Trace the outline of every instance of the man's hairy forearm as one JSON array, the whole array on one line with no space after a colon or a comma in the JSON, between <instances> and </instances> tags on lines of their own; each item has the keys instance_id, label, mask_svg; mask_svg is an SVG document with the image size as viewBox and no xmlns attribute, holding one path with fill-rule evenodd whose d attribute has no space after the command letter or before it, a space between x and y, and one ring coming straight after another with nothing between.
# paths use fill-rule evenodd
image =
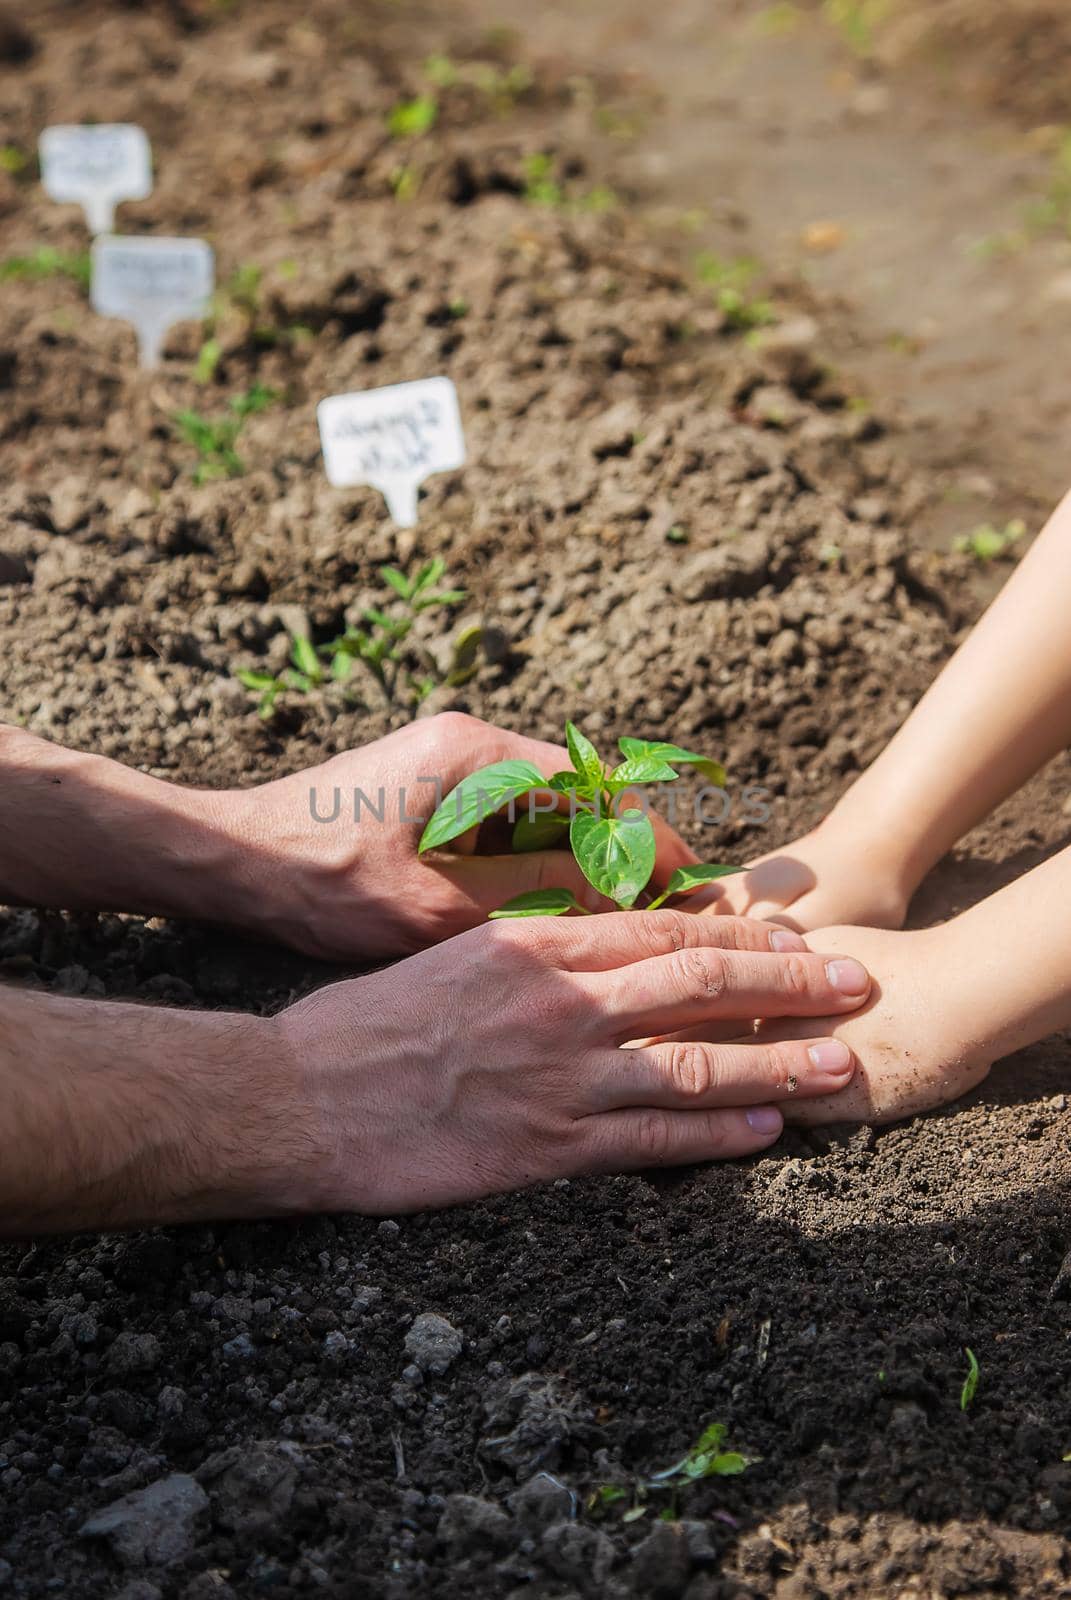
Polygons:
<instances>
[{"instance_id":1,"label":"man's hairy forearm","mask_svg":"<svg viewBox=\"0 0 1071 1600\"><path fill-rule=\"evenodd\" d=\"M230 911L236 922L241 912L241 884L234 881L240 856L235 841L236 794L180 788L101 757L71 751L15 728L0 724L0 904L31 904L71 910L106 909L166 915L205 916L214 896L232 892Z\"/></svg>"},{"instance_id":2,"label":"man's hairy forearm","mask_svg":"<svg viewBox=\"0 0 1071 1600\"><path fill-rule=\"evenodd\" d=\"M0 1232L11 1237L92 1227L119 1227L210 1218L279 1214L304 1209L304 1173L315 1169L315 1122L303 1102L278 1023L254 1017L73 1000L2 987L0 991Z\"/></svg>"}]
</instances>

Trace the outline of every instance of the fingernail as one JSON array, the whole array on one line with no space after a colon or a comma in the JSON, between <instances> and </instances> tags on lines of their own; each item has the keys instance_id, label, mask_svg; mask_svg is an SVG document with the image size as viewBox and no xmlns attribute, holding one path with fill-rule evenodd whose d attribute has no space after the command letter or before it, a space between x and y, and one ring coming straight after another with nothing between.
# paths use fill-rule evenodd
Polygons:
<instances>
[{"instance_id":1,"label":"fingernail","mask_svg":"<svg viewBox=\"0 0 1071 1600\"><path fill-rule=\"evenodd\" d=\"M777 953L801 951L807 948L803 938L793 931L780 929L770 933L769 940L771 949Z\"/></svg>"},{"instance_id":2,"label":"fingernail","mask_svg":"<svg viewBox=\"0 0 1071 1600\"><path fill-rule=\"evenodd\" d=\"M830 984L844 996L862 996L868 991L870 984L869 976L863 966L856 959L844 958L827 962L826 971Z\"/></svg>"},{"instance_id":3,"label":"fingernail","mask_svg":"<svg viewBox=\"0 0 1071 1600\"><path fill-rule=\"evenodd\" d=\"M768 1136L780 1132L783 1120L779 1111L773 1107L756 1107L746 1112L746 1120L752 1131L761 1136Z\"/></svg>"},{"instance_id":4,"label":"fingernail","mask_svg":"<svg viewBox=\"0 0 1071 1600\"><path fill-rule=\"evenodd\" d=\"M851 1068L853 1060L852 1054L848 1046L839 1040L828 1040L811 1046L808 1050L808 1055L814 1066L821 1071L837 1073L844 1073Z\"/></svg>"}]
</instances>

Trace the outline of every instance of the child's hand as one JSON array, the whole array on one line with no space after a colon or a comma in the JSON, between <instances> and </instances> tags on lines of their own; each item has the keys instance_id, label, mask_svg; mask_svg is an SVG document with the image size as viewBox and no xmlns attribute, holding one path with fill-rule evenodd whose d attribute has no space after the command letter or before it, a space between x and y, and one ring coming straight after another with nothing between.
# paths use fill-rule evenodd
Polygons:
<instances>
[{"instance_id":1,"label":"child's hand","mask_svg":"<svg viewBox=\"0 0 1071 1600\"><path fill-rule=\"evenodd\" d=\"M748 871L732 876L719 885L720 896L703 909L723 914L742 915L781 923L802 932L818 928L846 924L877 928L900 928L904 922L911 891L891 855L887 857L873 842L853 839L830 818L809 834L753 862Z\"/></svg>"}]
</instances>

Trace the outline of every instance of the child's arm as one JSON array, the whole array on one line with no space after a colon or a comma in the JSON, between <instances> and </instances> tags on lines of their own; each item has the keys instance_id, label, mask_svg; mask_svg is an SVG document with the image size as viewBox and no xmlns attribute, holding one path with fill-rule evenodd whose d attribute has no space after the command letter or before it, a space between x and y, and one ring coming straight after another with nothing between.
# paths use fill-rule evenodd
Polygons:
<instances>
[{"instance_id":1,"label":"child's arm","mask_svg":"<svg viewBox=\"0 0 1071 1600\"><path fill-rule=\"evenodd\" d=\"M718 909L769 917L791 907L790 921L804 929L845 920L897 926L919 881L948 849L1071 740L1071 498L1065 498L1007 584L892 741L813 833L764 859L750 872L728 881Z\"/></svg>"}]
</instances>

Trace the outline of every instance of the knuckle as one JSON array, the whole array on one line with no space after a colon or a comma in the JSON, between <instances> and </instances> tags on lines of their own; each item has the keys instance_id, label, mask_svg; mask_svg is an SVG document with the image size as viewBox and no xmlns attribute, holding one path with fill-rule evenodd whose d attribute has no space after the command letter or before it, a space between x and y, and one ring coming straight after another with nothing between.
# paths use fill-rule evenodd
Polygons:
<instances>
[{"instance_id":1,"label":"knuckle","mask_svg":"<svg viewBox=\"0 0 1071 1600\"><path fill-rule=\"evenodd\" d=\"M429 730L447 739L462 738L467 734L483 726L479 719L460 711L451 710L438 713L428 720L427 726Z\"/></svg>"},{"instance_id":2,"label":"knuckle","mask_svg":"<svg viewBox=\"0 0 1071 1600\"><path fill-rule=\"evenodd\" d=\"M651 956L667 955L683 949L688 942L685 924L692 919L686 919L676 912L660 910L656 912L638 911L630 914L630 931L638 949Z\"/></svg>"},{"instance_id":3,"label":"knuckle","mask_svg":"<svg viewBox=\"0 0 1071 1600\"><path fill-rule=\"evenodd\" d=\"M728 986L728 966L720 952L695 948L686 948L675 953L672 959L672 976L682 999L690 1001L705 1002L716 1001L724 995Z\"/></svg>"},{"instance_id":4,"label":"knuckle","mask_svg":"<svg viewBox=\"0 0 1071 1600\"><path fill-rule=\"evenodd\" d=\"M716 1085L718 1075L712 1052L698 1043L681 1042L673 1046L670 1051L668 1061L668 1073L672 1085L679 1095L688 1100L697 1100L706 1097Z\"/></svg>"},{"instance_id":5,"label":"knuckle","mask_svg":"<svg viewBox=\"0 0 1071 1600\"><path fill-rule=\"evenodd\" d=\"M804 999L812 995L814 984L811 964L803 954L789 953L782 958L780 969L781 986L784 994L795 999Z\"/></svg>"},{"instance_id":6,"label":"knuckle","mask_svg":"<svg viewBox=\"0 0 1071 1600\"><path fill-rule=\"evenodd\" d=\"M673 1147L672 1126L669 1118L665 1112L653 1108L638 1113L635 1129L635 1148L637 1156L646 1164L657 1165L669 1160Z\"/></svg>"}]
</instances>

